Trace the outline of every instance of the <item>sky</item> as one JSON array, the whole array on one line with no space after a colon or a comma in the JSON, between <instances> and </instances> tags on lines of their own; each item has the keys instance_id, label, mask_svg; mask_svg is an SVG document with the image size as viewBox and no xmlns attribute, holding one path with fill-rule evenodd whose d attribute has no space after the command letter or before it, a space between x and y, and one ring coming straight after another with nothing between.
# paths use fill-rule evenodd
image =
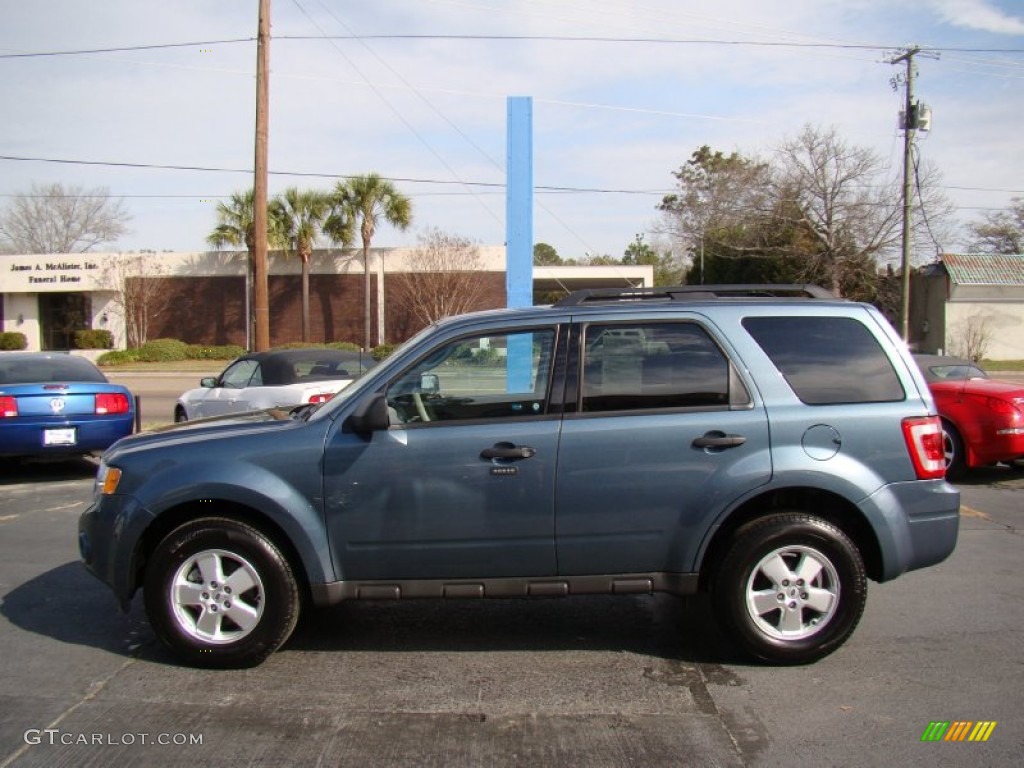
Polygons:
<instances>
[{"instance_id":1,"label":"sky","mask_svg":"<svg viewBox=\"0 0 1024 768\"><path fill-rule=\"evenodd\" d=\"M1024 5L1014 0L655 0L273 0L271 4L269 169L270 195L290 186L328 190L344 176L378 172L413 200L414 224L406 233L382 225L374 246L413 246L428 227L491 245L505 242L506 99L525 95L533 100L534 241L551 244L563 258L621 254L639 233L651 244L663 241L658 202L673 189L673 175L699 146L766 159L806 126L836 129L849 144L872 149L898 177L904 152L898 117L906 92L891 82L906 66L889 62L907 46L918 45L914 94L933 109L932 130L918 135L919 158L937 169L961 222L975 222L1024 195ZM253 184L257 0L32 0L0 0L0 207L36 183L104 187L131 213L130 231L111 250L202 250L215 221L215 203ZM935 252L962 250L965 241L937 242Z\"/></svg>"}]
</instances>

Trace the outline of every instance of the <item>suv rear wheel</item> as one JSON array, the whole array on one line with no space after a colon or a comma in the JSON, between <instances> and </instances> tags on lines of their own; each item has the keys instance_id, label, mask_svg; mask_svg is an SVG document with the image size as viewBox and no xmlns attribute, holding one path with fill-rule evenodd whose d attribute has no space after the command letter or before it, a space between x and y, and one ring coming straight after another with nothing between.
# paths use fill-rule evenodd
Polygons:
<instances>
[{"instance_id":1,"label":"suv rear wheel","mask_svg":"<svg viewBox=\"0 0 1024 768\"><path fill-rule=\"evenodd\" d=\"M956 428L949 422L943 419L942 423L943 437L943 445L946 467L946 478L955 479L963 475L966 465L964 454L963 442Z\"/></svg>"},{"instance_id":2,"label":"suv rear wheel","mask_svg":"<svg viewBox=\"0 0 1024 768\"><path fill-rule=\"evenodd\" d=\"M713 581L714 603L719 620L748 652L759 658L776 663L806 663L824 657L840 646L853 632L864 610L867 591L866 574L861 556L854 543L839 529L821 518L797 513L784 513L759 519L740 528L735 535Z\"/></svg>"},{"instance_id":3,"label":"suv rear wheel","mask_svg":"<svg viewBox=\"0 0 1024 768\"><path fill-rule=\"evenodd\" d=\"M192 521L174 530L157 545L147 568L144 589L146 610L155 632L165 644L192 664L209 667L245 667L260 663L286 641L296 625L299 608L299 593L291 568L277 547L259 531L238 521L224 518L204 518Z\"/></svg>"}]
</instances>

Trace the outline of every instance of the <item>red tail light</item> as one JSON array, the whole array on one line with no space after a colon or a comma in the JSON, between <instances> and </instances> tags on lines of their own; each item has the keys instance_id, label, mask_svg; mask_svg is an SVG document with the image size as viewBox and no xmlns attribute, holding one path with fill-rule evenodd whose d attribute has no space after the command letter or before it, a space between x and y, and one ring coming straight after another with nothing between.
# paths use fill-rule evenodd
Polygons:
<instances>
[{"instance_id":1,"label":"red tail light","mask_svg":"<svg viewBox=\"0 0 1024 768\"><path fill-rule=\"evenodd\" d=\"M1017 408L1010 402L996 397L980 395L976 395L972 398L980 405L987 408L995 413L1005 415L1013 415L1019 412Z\"/></svg>"},{"instance_id":2,"label":"red tail light","mask_svg":"<svg viewBox=\"0 0 1024 768\"><path fill-rule=\"evenodd\" d=\"M12 396L0 396L0 418L10 417L14 417L18 416L18 411L16 398Z\"/></svg>"},{"instance_id":3,"label":"red tail light","mask_svg":"<svg viewBox=\"0 0 1024 768\"><path fill-rule=\"evenodd\" d=\"M95 406L94 413L104 415L108 414L112 415L128 413L130 409L130 405L127 396L121 393L109 393L95 395Z\"/></svg>"},{"instance_id":4,"label":"red tail light","mask_svg":"<svg viewBox=\"0 0 1024 768\"><path fill-rule=\"evenodd\" d=\"M334 394L328 393L322 393L320 394L313 394L307 399L307 403L313 404L317 404L321 403L326 402L332 398Z\"/></svg>"},{"instance_id":5,"label":"red tail light","mask_svg":"<svg viewBox=\"0 0 1024 768\"><path fill-rule=\"evenodd\" d=\"M902 423L903 432L909 453L918 479L939 479L945 475L946 468L941 419L937 416L904 419Z\"/></svg>"}]
</instances>

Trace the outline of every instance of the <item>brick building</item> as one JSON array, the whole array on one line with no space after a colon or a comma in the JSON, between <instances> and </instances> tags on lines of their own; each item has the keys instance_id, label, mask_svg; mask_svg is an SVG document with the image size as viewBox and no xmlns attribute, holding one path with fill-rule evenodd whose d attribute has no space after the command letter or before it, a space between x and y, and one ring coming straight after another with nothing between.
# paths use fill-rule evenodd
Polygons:
<instances>
[{"instance_id":1,"label":"brick building","mask_svg":"<svg viewBox=\"0 0 1024 768\"><path fill-rule=\"evenodd\" d=\"M147 338L176 338L192 344L250 346L246 320L249 315L245 252L214 251L208 252L67 254L55 255L0 255L0 318L2 330L25 333L30 350L71 348L76 329L108 329L117 348L126 347L124 285L146 284L149 307ZM361 251L348 249L315 251L310 263L310 306L311 342L363 341L364 278ZM372 249L370 257L372 319L371 337L377 343L402 341L424 326L402 295L430 282L416 266L415 249ZM301 264L297 258L274 252L269 257L270 330L272 347L301 340ZM538 290L653 284L652 267L535 267L534 284ZM479 293L472 310L506 306L504 246L481 246L472 272Z\"/></svg>"}]
</instances>

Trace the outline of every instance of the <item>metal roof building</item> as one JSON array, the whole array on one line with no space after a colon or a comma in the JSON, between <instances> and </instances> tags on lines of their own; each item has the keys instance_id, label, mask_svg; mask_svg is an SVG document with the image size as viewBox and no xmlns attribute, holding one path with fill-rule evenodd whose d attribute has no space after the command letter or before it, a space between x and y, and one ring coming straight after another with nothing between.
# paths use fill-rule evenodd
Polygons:
<instances>
[{"instance_id":1,"label":"metal roof building","mask_svg":"<svg viewBox=\"0 0 1024 768\"><path fill-rule=\"evenodd\" d=\"M919 270L914 277L911 293L911 342L920 352L939 352L974 358L979 357L995 360L1024 360L1024 254L944 254L940 260Z\"/></svg>"}]
</instances>

